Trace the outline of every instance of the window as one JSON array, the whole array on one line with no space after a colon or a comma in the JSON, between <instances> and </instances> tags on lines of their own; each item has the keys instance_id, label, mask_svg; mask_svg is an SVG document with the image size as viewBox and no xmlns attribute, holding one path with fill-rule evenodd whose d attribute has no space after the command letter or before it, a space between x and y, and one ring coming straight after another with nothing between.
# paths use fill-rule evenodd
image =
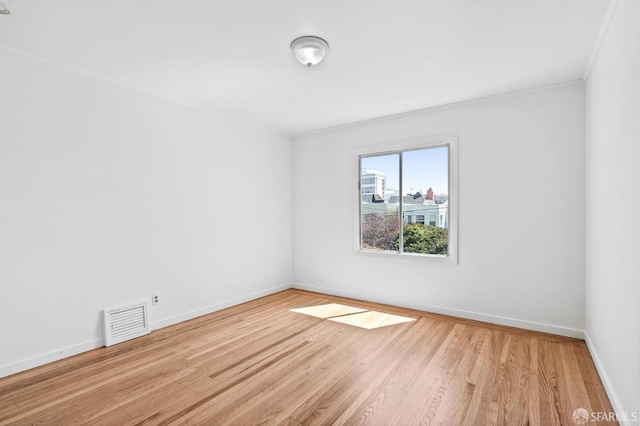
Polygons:
<instances>
[{"instance_id":1,"label":"window","mask_svg":"<svg viewBox=\"0 0 640 426\"><path fill-rule=\"evenodd\" d=\"M391 149L358 153L360 194L364 193L364 175L370 176L375 173L376 179L383 181L382 188L391 187L400 189L381 194L385 199L375 203L370 199L359 198L359 224L358 247L360 252L373 253L424 255L419 257L446 258L456 262L455 195L455 138L451 137L431 143L426 143L399 149Z\"/></svg>"},{"instance_id":2,"label":"window","mask_svg":"<svg viewBox=\"0 0 640 426\"><path fill-rule=\"evenodd\" d=\"M367 178L363 178L362 180L362 184L365 185L370 185L375 183L375 178L369 177Z\"/></svg>"}]
</instances>

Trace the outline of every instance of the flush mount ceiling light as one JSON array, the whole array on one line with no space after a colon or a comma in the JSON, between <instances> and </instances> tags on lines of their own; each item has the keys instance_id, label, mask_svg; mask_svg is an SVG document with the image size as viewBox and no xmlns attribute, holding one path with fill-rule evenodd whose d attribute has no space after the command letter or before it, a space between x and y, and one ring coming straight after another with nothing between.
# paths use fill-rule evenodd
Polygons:
<instances>
[{"instance_id":1,"label":"flush mount ceiling light","mask_svg":"<svg viewBox=\"0 0 640 426\"><path fill-rule=\"evenodd\" d=\"M5 4L1 3L0 4L0 14L7 15L11 14L8 8Z\"/></svg>"},{"instance_id":2,"label":"flush mount ceiling light","mask_svg":"<svg viewBox=\"0 0 640 426\"><path fill-rule=\"evenodd\" d=\"M299 62L308 67L318 64L322 60L329 48L329 44L322 38L314 36L304 36L294 39L290 46Z\"/></svg>"}]
</instances>

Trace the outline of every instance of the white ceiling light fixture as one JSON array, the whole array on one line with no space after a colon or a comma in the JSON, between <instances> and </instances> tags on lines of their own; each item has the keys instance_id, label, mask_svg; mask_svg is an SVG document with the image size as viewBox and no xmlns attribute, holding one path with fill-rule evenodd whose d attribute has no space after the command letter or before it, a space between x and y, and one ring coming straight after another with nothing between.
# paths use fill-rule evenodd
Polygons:
<instances>
[{"instance_id":1,"label":"white ceiling light fixture","mask_svg":"<svg viewBox=\"0 0 640 426\"><path fill-rule=\"evenodd\" d=\"M5 4L1 3L0 4L0 14L7 15L11 14L8 8Z\"/></svg>"},{"instance_id":2,"label":"white ceiling light fixture","mask_svg":"<svg viewBox=\"0 0 640 426\"><path fill-rule=\"evenodd\" d=\"M294 39L290 46L299 62L308 67L318 64L322 60L329 48L329 44L322 38L314 36L304 36Z\"/></svg>"}]
</instances>

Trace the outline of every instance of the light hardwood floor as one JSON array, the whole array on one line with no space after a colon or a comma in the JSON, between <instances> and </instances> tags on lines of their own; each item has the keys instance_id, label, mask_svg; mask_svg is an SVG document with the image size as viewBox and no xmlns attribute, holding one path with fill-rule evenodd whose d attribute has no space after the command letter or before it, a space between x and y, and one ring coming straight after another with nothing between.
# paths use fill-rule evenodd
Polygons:
<instances>
[{"instance_id":1,"label":"light hardwood floor","mask_svg":"<svg viewBox=\"0 0 640 426\"><path fill-rule=\"evenodd\" d=\"M467 425L503 424L508 425L573 425L572 412L581 406L591 411L612 411L584 341L295 290L289 290L157 331L143 337L108 348L102 348L12 376L0 380L0 425L173 425L342 424L407 425L418 424ZM417 320L370 330L290 311L294 308L333 303L409 317Z\"/></svg>"}]
</instances>

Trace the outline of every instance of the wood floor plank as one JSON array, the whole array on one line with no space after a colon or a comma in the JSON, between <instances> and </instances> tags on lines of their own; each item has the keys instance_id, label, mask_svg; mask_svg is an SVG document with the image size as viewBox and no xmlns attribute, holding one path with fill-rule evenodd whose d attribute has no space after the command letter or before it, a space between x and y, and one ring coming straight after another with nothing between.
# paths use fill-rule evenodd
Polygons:
<instances>
[{"instance_id":1,"label":"wood floor plank","mask_svg":"<svg viewBox=\"0 0 640 426\"><path fill-rule=\"evenodd\" d=\"M401 425L426 424L457 425L551 425L572 424L572 410L582 407L590 411L609 412L613 411L584 341L391 306L295 290L288 290L153 332L146 336L108 348L98 349L0 380L0 425L226 425L357 425ZM407 322L370 330L290 311L310 306L336 304L415 319Z\"/></svg>"},{"instance_id":2,"label":"wood floor plank","mask_svg":"<svg viewBox=\"0 0 640 426\"><path fill-rule=\"evenodd\" d=\"M224 417L232 425L235 421L239 424L277 424L286 423L292 410L305 406L309 409L307 402L309 395L313 395L315 390L322 389L325 384L335 382L338 377L348 373L352 364L346 361L356 362L358 357L348 349L358 344L359 337L350 333L341 334L342 330L333 333L334 339L323 346L309 358L297 360L289 366L280 379L272 383L268 391L263 391L251 398L251 407L247 409L241 409L231 406L225 409ZM316 381L300 380L300 376L304 377L316 375L318 371L324 372ZM343 363L337 367L334 361L335 357L340 357ZM297 374L286 374L294 368ZM298 418L302 415L299 414L293 418ZM220 420L221 416L215 419Z\"/></svg>"}]
</instances>

